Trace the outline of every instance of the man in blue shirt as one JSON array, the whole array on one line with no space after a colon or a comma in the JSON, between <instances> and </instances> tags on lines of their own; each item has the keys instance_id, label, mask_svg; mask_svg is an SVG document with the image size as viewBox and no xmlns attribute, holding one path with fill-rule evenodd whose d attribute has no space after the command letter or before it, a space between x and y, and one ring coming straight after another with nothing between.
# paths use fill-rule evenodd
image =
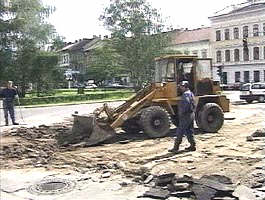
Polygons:
<instances>
[{"instance_id":1,"label":"man in blue shirt","mask_svg":"<svg viewBox=\"0 0 265 200\"><path fill-rule=\"evenodd\" d=\"M9 125L8 120L8 112L12 121L13 125L17 125L19 124L15 121L14 104L14 99L16 98L17 94L17 93L16 89L11 86L13 85L12 81L8 81L7 83L7 87L2 90L0 94L0 98L1 96L3 99L3 105L5 121L5 125L7 126Z\"/></svg>"},{"instance_id":2,"label":"man in blue shirt","mask_svg":"<svg viewBox=\"0 0 265 200\"><path fill-rule=\"evenodd\" d=\"M178 153L179 151L179 147L182 141L184 135L186 136L188 141L190 144L190 146L184 150L189 151L196 151L196 144L193 136L194 132L194 126L195 110L196 110L194 94L190 91L188 82L186 81L182 81L179 87L180 90L182 94L180 104L178 107L178 110L179 124L177 128L177 137L176 137L173 149L170 149L169 152Z\"/></svg>"}]
</instances>

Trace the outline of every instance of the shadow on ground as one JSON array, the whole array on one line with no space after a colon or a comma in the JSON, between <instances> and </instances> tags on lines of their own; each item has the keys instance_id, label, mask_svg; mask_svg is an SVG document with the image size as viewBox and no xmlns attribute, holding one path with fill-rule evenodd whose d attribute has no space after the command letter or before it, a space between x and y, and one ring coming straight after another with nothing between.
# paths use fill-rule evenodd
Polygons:
<instances>
[{"instance_id":1,"label":"shadow on ground","mask_svg":"<svg viewBox=\"0 0 265 200\"><path fill-rule=\"evenodd\" d=\"M233 104L231 105L246 105L246 106L250 104L256 104L265 103L265 102L256 102L248 103L244 101L236 101L231 103Z\"/></svg>"},{"instance_id":2,"label":"shadow on ground","mask_svg":"<svg viewBox=\"0 0 265 200\"><path fill-rule=\"evenodd\" d=\"M109 140L104 142L104 144L112 144L114 143L127 144L131 142L141 141L148 140L152 140L155 138L151 138L147 135L142 132L136 133L127 133L123 131L121 131L117 133L114 138L112 138ZM172 128L168 134L164 137L173 138L177 136L176 132L176 128ZM194 134L197 135L204 134L204 132L197 128L194 129ZM154 139L158 139L160 138L156 138ZM213 134L215 134L214 132Z\"/></svg>"}]
</instances>

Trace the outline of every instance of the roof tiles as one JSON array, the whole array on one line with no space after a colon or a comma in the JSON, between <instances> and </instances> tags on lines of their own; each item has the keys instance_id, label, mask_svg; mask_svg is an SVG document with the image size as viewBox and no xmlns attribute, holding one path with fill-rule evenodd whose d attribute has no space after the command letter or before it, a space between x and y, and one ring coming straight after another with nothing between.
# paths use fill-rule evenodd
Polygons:
<instances>
[{"instance_id":1,"label":"roof tiles","mask_svg":"<svg viewBox=\"0 0 265 200\"><path fill-rule=\"evenodd\" d=\"M196 42L208 40L210 40L211 28L212 27L205 27L207 28L202 28L191 30L185 30L180 32L176 32L175 36L173 36L173 44L182 44Z\"/></svg>"}]
</instances>

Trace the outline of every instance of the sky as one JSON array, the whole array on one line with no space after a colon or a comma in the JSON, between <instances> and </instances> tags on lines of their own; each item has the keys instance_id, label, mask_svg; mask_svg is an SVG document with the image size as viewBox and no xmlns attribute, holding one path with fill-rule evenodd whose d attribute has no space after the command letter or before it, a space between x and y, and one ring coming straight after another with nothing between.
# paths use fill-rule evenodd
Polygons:
<instances>
[{"instance_id":1,"label":"sky","mask_svg":"<svg viewBox=\"0 0 265 200\"><path fill-rule=\"evenodd\" d=\"M106 30L98 19L103 12L104 8L108 6L110 0L42 0L44 5L56 6L56 11L49 17L48 21L55 26L56 31L62 36L66 37L65 41L70 42L84 38L91 38L95 35L109 35L110 33ZM220 11L228 6L246 2L246 0L196 0L148 0L152 7L158 9L162 15L173 28L187 28L192 29L204 26L211 26L208 17L213 16L215 12Z\"/></svg>"}]
</instances>

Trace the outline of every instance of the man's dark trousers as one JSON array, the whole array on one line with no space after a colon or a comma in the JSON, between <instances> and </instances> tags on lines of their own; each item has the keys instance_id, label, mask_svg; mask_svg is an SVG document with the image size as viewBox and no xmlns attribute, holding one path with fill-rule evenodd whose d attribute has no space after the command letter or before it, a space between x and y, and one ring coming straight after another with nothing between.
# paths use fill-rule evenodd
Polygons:
<instances>
[{"instance_id":1,"label":"man's dark trousers","mask_svg":"<svg viewBox=\"0 0 265 200\"><path fill-rule=\"evenodd\" d=\"M10 116L10 117L14 125L15 121L15 116L14 109L14 105L13 101L9 101L4 99L3 102L3 106L4 112L5 122L7 126L8 124L8 111Z\"/></svg>"},{"instance_id":2,"label":"man's dark trousers","mask_svg":"<svg viewBox=\"0 0 265 200\"><path fill-rule=\"evenodd\" d=\"M180 145L182 141L184 135L186 136L188 141L191 145L191 146L195 146L195 142L193 134L194 134L194 122L195 114L193 113L187 113L185 114L180 116L179 123L179 125L177 129L177 136L175 141L175 145Z\"/></svg>"}]
</instances>

